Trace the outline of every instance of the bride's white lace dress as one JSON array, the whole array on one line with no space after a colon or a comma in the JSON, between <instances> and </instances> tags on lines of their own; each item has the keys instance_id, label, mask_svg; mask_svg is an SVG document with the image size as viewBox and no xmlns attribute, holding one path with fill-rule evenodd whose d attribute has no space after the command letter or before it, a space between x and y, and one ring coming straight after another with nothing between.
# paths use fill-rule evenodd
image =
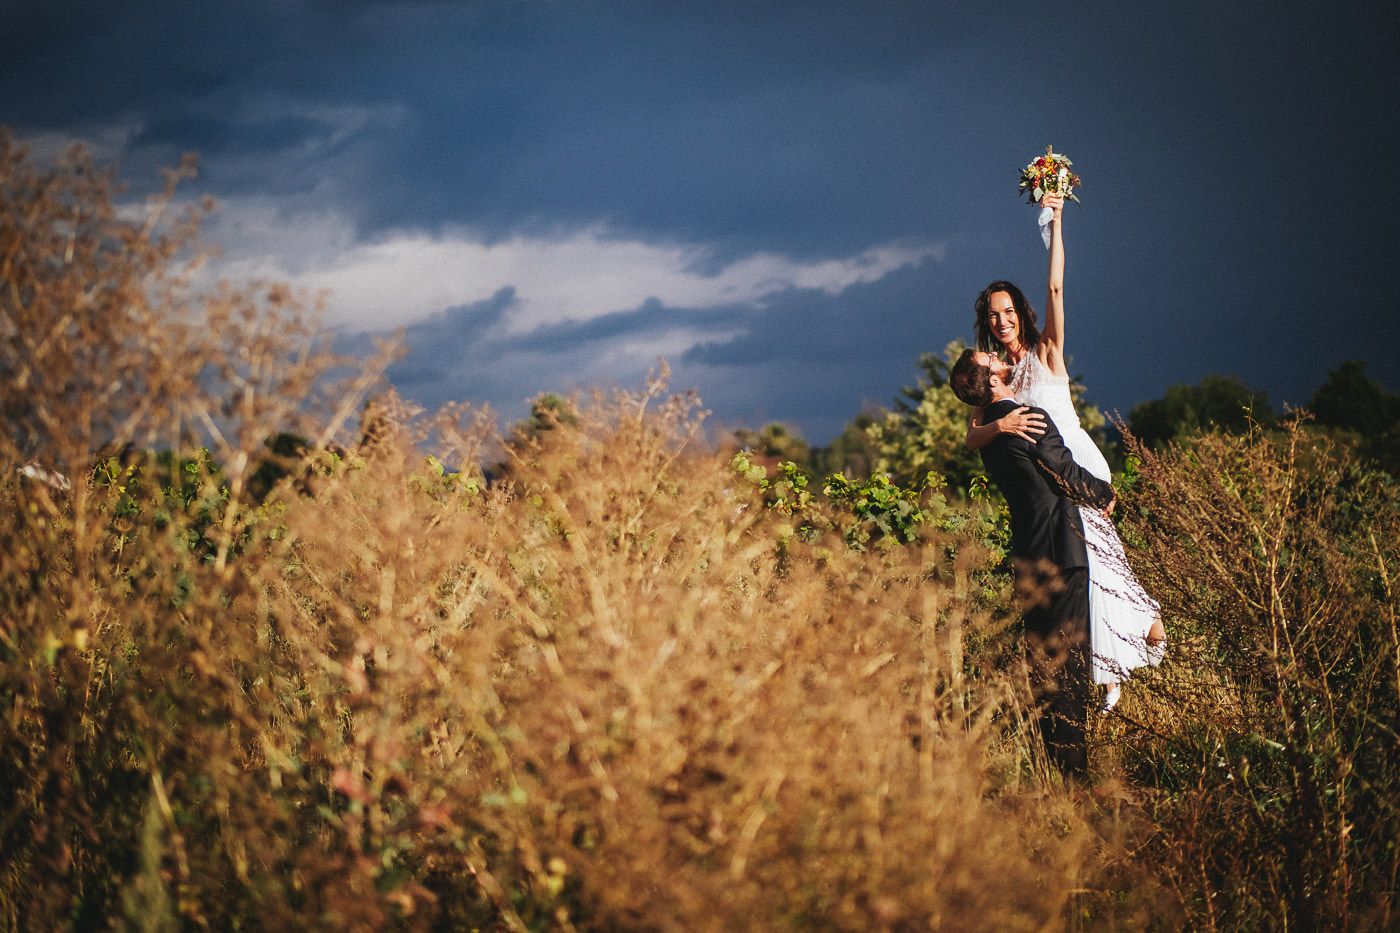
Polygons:
<instances>
[{"instance_id":1,"label":"bride's white lace dress","mask_svg":"<svg viewBox=\"0 0 1400 933\"><path fill-rule=\"evenodd\" d=\"M1160 662L1162 650L1148 645L1145 637L1159 613L1159 605L1146 594L1128 563L1121 540L1111 521L1094 509L1081 506L1088 556L1090 583L1090 629L1094 683L1120 683L1131 669ZM1034 352L1030 352L1015 366L1009 386L1019 403L1043 409L1053 421L1076 462L1099 479L1112 480L1106 459L1081 424L1070 395L1068 377L1055 377Z\"/></svg>"}]
</instances>

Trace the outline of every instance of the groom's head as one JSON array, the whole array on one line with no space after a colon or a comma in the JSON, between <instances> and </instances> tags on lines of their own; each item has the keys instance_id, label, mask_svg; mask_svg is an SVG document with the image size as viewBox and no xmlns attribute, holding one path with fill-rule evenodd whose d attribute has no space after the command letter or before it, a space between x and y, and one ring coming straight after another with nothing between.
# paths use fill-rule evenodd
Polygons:
<instances>
[{"instance_id":1,"label":"groom's head","mask_svg":"<svg viewBox=\"0 0 1400 933\"><path fill-rule=\"evenodd\" d=\"M950 371L949 383L955 395L964 403L975 406L987 406L995 400L998 388L1003 385L999 370L1006 367L996 367L1001 361L992 354L969 348L963 352Z\"/></svg>"}]
</instances>

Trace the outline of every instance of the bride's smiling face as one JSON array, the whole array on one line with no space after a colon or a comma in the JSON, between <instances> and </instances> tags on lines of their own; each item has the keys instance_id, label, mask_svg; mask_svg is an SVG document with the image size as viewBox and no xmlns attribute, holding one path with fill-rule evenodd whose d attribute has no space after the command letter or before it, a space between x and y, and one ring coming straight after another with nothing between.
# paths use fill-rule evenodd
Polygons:
<instances>
[{"instance_id":1,"label":"bride's smiling face","mask_svg":"<svg viewBox=\"0 0 1400 933\"><path fill-rule=\"evenodd\" d=\"M1000 291L992 293L988 300L987 323L990 330L1001 345L1012 347L1020 343L1020 321L1011 296L1007 292Z\"/></svg>"}]
</instances>

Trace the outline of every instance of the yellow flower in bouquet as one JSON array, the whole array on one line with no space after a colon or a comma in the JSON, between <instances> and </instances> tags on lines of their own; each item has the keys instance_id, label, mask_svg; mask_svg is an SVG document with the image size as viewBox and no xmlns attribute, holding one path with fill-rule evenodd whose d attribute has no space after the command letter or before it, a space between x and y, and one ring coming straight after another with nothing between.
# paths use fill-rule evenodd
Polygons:
<instances>
[{"instance_id":1,"label":"yellow flower in bouquet","mask_svg":"<svg viewBox=\"0 0 1400 933\"><path fill-rule=\"evenodd\" d=\"M1029 203L1039 203L1046 194L1055 194L1079 202L1073 190L1080 186L1080 177L1072 171L1072 162L1066 156L1054 152L1052 146L1047 146L1044 155L1036 158L1022 170L1018 190L1028 194Z\"/></svg>"}]
</instances>

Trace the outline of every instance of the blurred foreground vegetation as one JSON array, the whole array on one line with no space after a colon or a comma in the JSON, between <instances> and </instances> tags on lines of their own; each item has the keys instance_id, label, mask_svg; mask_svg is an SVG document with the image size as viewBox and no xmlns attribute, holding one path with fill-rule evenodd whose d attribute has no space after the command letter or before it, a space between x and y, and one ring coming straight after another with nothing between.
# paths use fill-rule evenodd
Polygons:
<instances>
[{"instance_id":1,"label":"blurred foreground vegetation","mask_svg":"<svg viewBox=\"0 0 1400 933\"><path fill-rule=\"evenodd\" d=\"M3 407L0 557L0 921L6 928L927 929L1394 927L1400 832L1400 646L1393 593L1400 556L1400 489L1353 424L1323 428L1299 416L1166 437L1156 449L1127 436L1120 519L1139 576L1164 607L1173 644L1166 664L1133 680L1118 713L1093 723L1095 793L1069 793L1048 772L1029 731L1000 500L909 431L918 403L860 427L881 426L867 470L813 470L704 444L698 399L668 394L661 376L638 392L539 404L530 421L499 438L489 414L456 406L426 414L378 391L378 362L329 356L299 303L281 287L200 292L188 286L195 215L172 215L175 178L140 216L113 208L113 177L81 157L39 170L0 135L0 403Z\"/></svg>"}]
</instances>

